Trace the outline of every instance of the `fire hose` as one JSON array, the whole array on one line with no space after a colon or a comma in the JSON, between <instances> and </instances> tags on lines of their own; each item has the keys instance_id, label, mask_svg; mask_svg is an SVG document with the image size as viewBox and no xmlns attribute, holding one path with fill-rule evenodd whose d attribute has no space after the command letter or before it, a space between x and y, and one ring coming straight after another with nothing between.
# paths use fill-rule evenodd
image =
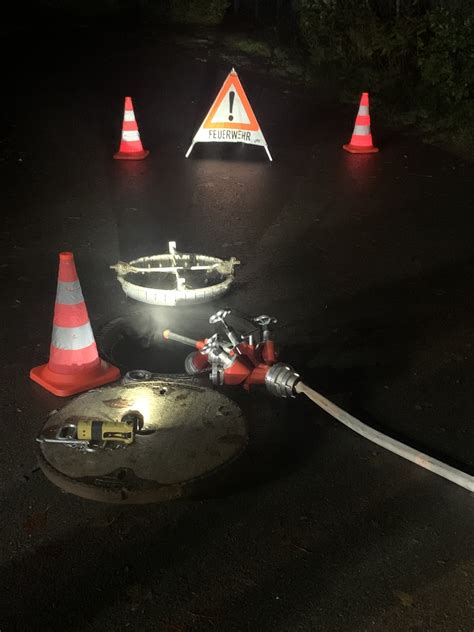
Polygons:
<instances>
[{"instance_id":1,"label":"fire hose","mask_svg":"<svg viewBox=\"0 0 474 632\"><path fill-rule=\"evenodd\" d=\"M270 393L279 397L295 397L302 393L335 419L358 434L381 447L470 491L474 492L474 476L455 468L394 439L372 428L339 407L321 394L305 384L291 366L277 361L277 353L271 335L271 326L277 322L275 318L265 315L244 319L251 321L256 328L250 334L240 335L226 320L232 311L227 309L218 311L210 317L209 322L215 325L219 324L224 330L227 340L220 338L216 332L209 339L195 340L167 330L163 331L163 338L194 347L195 351L188 355L185 362L185 369L188 374L195 375L208 372L212 383L216 385L241 385L248 391L254 384L265 384Z\"/></svg>"},{"instance_id":2,"label":"fire hose","mask_svg":"<svg viewBox=\"0 0 474 632\"><path fill-rule=\"evenodd\" d=\"M300 381L295 386L295 393L303 394L338 421L365 438L395 454L420 466L472 492L474 491L474 477L460 470L455 468L398 441L370 427L345 411L319 393Z\"/></svg>"}]
</instances>

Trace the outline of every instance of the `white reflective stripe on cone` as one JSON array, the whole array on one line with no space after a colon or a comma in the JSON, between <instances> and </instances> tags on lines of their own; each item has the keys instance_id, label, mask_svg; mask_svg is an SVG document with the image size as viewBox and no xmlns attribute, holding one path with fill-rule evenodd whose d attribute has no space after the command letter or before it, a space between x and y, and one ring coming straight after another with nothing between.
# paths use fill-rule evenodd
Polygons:
<instances>
[{"instance_id":1,"label":"white reflective stripe on cone","mask_svg":"<svg viewBox=\"0 0 474 632\"><path fill-rule=\"evenodd\" d=\"M131 121L135 121L134 111L132 110L125 110L124 113L124 121L130 122Z\"/></svg>"},{"instance_id":2,"label":"white reflective stripe on cone","mask_svg":"<svg viewBox=\"0 0 474 632\"><path fill-rule=\"evenodd\" d=\"M370 126L366 125L355 125L354 127L353 134L356 135L366 135L370 134Z\"/></svg>"},{"instance_id":3,"label":"white reflective stripe on cone","mask_svg":"<svg viewBox=\"0 0 474 632\"><path fill-rule=\"evenodd\" d=\"M123 131L122 134L122 139L129 142L134 141L139 141L140 139L139 133L137 129L133 131Z\"/></svg>"},{"instance_id":4,"label":"white reflective stripe on cone","mask_svg":"<svg viewBox=\"0 0 474 632\"><path fill-rule=\"evenodd\" d=\"M81 288L79 281L71 282L65 282L59 281L57 287L56 303L67 305L73 305L82 303L84 300Z\"/></svg>"},{"instance_id":5,"label":"white reflective stripe on cone","mask_svg":"<svg viewBox=\"0 0 474 632\"><path fill-rule=\"evenodd\" d=\"M79 350L89 346L95 341L94 338L90 323L89 322L79 327L62 327L55 325L53 328L52 339L51 344L59 349L68 350Z\"/></svg>"},{"instance_id":6,"label":"white reflective stripe on cone","mask_svg":"<svg viewBox=\"0 0 474 632\"><path fill-rule=\"evenodd\" d=\"M369 106L365 105L361 105L359 108L358 113L358 115L369 115Z\"/></svg>"}]
</instances>

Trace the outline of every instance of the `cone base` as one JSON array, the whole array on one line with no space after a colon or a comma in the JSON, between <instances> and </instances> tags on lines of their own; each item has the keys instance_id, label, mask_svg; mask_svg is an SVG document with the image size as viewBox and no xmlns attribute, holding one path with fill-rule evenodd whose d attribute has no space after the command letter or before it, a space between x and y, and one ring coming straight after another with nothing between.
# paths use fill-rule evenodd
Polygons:
<instances>
[{"instance_id":1,"label":"cone base","mask_svg":"<svg viewBox=\"0 0 474 632\"><path fill-rule=\"evenodd\" d=\"M143 150L138 152L118 152L114 154L113 158L117 160L143 160L149 155L150 151L148 150Z\"/></svg>"},{"instance_id":2,"label":"cone base","mask_svg":"<svg viewBox=\"0 0 474 632\"><path fill-rule=\"evenodd\" d=\"M353 145L349 143L342 146L344 150L348 151L349 153L362 154L376 153L380 150L374 146L359 146Z\"/></svg>"},{"instance_id":3,"label":"cone base","mask_svg":"<svg viewBox=\"0 0 474 632\"><path fill-rule=\"evenodd\" d=\"M120 377L120 370L101 359L99 365L93 369L72 374L65 375L54 372L50 370L48 364L45 364L32 368L30 372L30 378L44 388L55 395L62 397L67 397L116 380Z\"/></svg>"}]
</instances>

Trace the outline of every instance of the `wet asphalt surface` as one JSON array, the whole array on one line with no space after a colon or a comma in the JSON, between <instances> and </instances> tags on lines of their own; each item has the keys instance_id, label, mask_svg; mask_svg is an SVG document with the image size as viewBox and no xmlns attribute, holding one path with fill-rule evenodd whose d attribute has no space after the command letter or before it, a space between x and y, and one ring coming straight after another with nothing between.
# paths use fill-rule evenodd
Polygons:
<instances>
[{"instance_id":1,"label":"wet asphalt surface","mask_svg":"<svg viewBox=\"0 0 474 632\"><path fill-rule=\"evenodd\" d=\"M56 284L58 251L73 250L94 331L120 315L136 321L145 335L168 325L194 337L208 333L207 315L225 304L255 315L264 312L278 316L281 357L295 366L310 384L377 427L472 473L474 468L472 211L474 196L473 163L385 127L372 106L372 130L382 152L375 156L350 156L339 147L350 138L356 108L337 107L328 98L248 66L239 73L275 159L270 165L261 148L198 146L188 161L183 154L231 65L216 55L217 43L175 46L171 35L71 32L51 29L33 39L26 29L15 32L3 58L15 57L19 69L3 82L10 87L0 140L2 205L2 322L0 484L0 631L20 630L307 631L349 632L406 630L472 632L474 628L473 498L469 493L356 437L306 401L281 402L254 395L251 428L262 424L258 411L261 404L266 426L251 454L251 474L242 471L230 487L190 500L136 507L102 505L60 492L37 470L35 438L48 412L64 403L28 380L29 368L47 360ZM109 266L117 261L164 251L172 238L182 250L241 259L235 287L224 301L173 313L145 308L126 300ZM143 142L152 152L145 162L121 163L110 159L118 147L124 94L132 93ZM163 351L153 368L175 367L177 359ZM141 357L139 350L119 360L132 369Z\"/></svg>"}]
</instances>

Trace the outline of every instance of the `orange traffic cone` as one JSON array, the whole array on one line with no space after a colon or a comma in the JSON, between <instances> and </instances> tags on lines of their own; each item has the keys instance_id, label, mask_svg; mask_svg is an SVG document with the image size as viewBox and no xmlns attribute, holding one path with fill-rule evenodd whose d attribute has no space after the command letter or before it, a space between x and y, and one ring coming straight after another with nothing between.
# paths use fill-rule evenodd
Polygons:
<instances>
[{"instance_id":1,"label":"orange traffic cone","mask_svg":"<svg viewBox=\"0 0 474 632\"><path fill-rule=\"evenodd\" d=\"M343 149L351 153L375 153L380 150L373 145L370 125L369 102L369 97L367 92L362 93L362 94L353 132L350 143L343 145Z\"/></svg>"},{"instance_id":2,"label":"orange traffic cone","mask_svg":"<svg viewBox=\"0 0 474 632\"><path fill-rule=\"evenodd\" d=\"M127 160L140 160L148 157L149 151L144 149L141 142L137 124L134 113L132 101L131 97L125 97L124 120L123 118L122 135L119 151L113 155L114 159Z\"/></svg>"},{"instance_id":3,"label":"orange traffic cone","mask_svg":"<svg viewBox=\"0 0 474 632\"><path fill-rule=\"evenodd\" d=\"M120 377L120 370L99 358L80 284L76 271L73 254L69 252L62 252L59 256L59 272L49 362L31 369L30 378L52 393L59 396L69 396L115 380Z\"/></svg>"}]
</instances>

